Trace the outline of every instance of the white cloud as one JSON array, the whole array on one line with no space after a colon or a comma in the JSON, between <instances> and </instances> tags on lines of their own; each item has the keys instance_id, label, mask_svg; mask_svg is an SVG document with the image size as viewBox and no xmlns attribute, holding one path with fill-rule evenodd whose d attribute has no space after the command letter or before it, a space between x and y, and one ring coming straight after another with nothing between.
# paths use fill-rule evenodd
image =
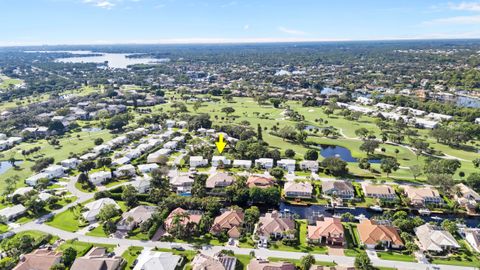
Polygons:
<instances>
[{"instance_id":1,"label":"white cloud","mask_svg":"<svg viewBox=\"0 0 480 270\"><path fill-rule=\"evenodd\" d=\"M469 11L480 12L480 2L462 2L457 4L453 3L449 3L449 5L448 5L450 9L464 11Z\"/></svg>"},{"instance_id":2,"label":"white cloud","mask_svg":"<svg viewBox=\"0 0 480 270\"><path fill-rule=\"evenodd\" d=\"M302 31L288 28L282 26L278 27L278 29L280 32L286 33L292 35L307 35L307 33Z\"/></svg>"},{"instance_id":3,"label":"white cloud","mask_svg":"<svg viewBox=\"0 0 480 270\"><path fill-rule=\"evenodd\" d=\"M84 0L83 2L100 8L109 9L113 8L116 4L112 1L106 0Z\"/></svg>"},{"instance_id":4,"label":"white cloud","mask_svg":"<svg viewBox=\"0 0 480 270\"><path fill-rule=\"evenodd\" d=\"M251 25L247 24L245 25L244 25L243 29L245 30L249 30L250 26Z\"/></svg>"},{"instance_id":5,"label":"white cloud","mask_svg":"<svg viewBox=\"0 0 480 270\"><path fill-rule=\"evenodd\" d=\"M469 25L480 24L480 15L473 15L469 16L459 16L444 18L436 19L429 21L424 22L424 25Z\"/></svg>"}]
</instances>

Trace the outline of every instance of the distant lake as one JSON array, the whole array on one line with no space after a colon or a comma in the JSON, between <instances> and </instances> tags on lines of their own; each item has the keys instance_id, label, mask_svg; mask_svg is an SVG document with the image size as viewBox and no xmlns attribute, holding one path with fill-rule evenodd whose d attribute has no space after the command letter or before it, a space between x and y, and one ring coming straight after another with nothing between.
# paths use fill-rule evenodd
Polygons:
<instances>
[{"instance_id":1,"label":"distant lake","mask_svg":"<svg viewBox=\"0 0 480 270\"><path fill-rule=\"evenodd\" d=\"M2 175L2 174L7 172L11 167L12 169L12 166L10 162L6 161L0 161L0 175ZM15 165L19 165L23 162L21 161L17 161L16 160Z\"/></svg>"},{"instance_id":2,"label":"distant lake","mask_svg":"<svg viewBox=\"0 0 480 270\"><path fill-rule=\"evenodd\" d=\"M99 54L98 56L83 56L73 57L59 58L55 60L56 62L73 63L108 63L108 67L113 68L126 68L130 65L141 64L156 64L171 61L167 58L160 59L150 58L130 58L126 56L136 55L134 54L112 53L107 53L87 51L37 51L35 52L50 53L68 53L80 55Z\"/></svg>"}]
</instances>

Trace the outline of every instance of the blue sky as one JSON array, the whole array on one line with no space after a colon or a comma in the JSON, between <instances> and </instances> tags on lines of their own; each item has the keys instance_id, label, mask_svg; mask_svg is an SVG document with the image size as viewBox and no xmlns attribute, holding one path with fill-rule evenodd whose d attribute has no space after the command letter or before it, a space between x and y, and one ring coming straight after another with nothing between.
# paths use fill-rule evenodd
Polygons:
<instances>
[{"instance_id":1,"label":"blue sky","mask_svg":"<svg viewBox=\"0 0 480 270\"><path fill-rule=\"evenodd\" d=\"M277 0L183 0L0 0L0 45L63 44L147 43L245 42L352 40L412 39L443 38L480 38L480 1L404 0Z\"/></svg>"}]
</instances>

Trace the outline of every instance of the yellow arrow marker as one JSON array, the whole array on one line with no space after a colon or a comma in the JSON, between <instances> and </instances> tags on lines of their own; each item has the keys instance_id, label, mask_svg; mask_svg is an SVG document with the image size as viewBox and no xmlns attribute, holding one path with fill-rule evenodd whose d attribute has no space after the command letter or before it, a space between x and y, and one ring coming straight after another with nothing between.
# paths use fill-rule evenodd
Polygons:
<instances>
[{"instance_id":1,"label":"yellow arrow marker","mask_svg":"<svg viewBox=\"0 0 480 270\"><path fill-rule=\"evenodd\" d=\"M218 142L215 142L215 143L217 147L218 152L221 153L222 153L226 145L226 142L224 142L223 134L219 133L221 134L218 134Z\"/></svg>"}]
</instances>

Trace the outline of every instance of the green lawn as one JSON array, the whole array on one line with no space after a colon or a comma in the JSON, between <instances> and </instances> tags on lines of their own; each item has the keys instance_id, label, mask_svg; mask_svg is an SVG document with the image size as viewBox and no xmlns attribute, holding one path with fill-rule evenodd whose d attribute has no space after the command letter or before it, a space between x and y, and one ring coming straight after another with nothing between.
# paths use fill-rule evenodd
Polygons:
<instances>
[{"instance_id":1,"label":"green lawn","mask_svg":"<svg viewBox=\"0 0 480 270\"><path fill-rule=\"evenodd\" d=\"M414 256L411 255L407 255L389 251L391 252L377 252L378 257L384 260L400 261L411 262L415 262L417 261Z\"/></svg>"},{"instance_id":2,"label":"green lawn","mask_svg":"<svg viewBox=\"0 0 480 270\"><path fill-rule=\"evenodd\" d=\"M47 223L49 225L56 228L71 232L74 232L87 225L82 223L78 220L80 215L81 206L78 206L71 209L69 209L65 211L54 216L53 220Z\"/></svg>"},{"instance_id":3,"label":"green lawn","mask_svg":"<svg viewBox=\"0 0 480 270\"><path fill-rule=\"evenodd\" d=\"M124 270L125 269L133 269L132 265L136 258L139 256L143 249L143 247L131 246L121 255L125 260L126 262Z\"/></svg>"},{"instance_id":4,"label":"green lawn","mask_svg":"<svg viewBox=\"0 0 480 270\"><path fill-rule=\"evenodd\" d=\"M355 223L343 223L345 231L345 238L347 242L347 247L344 251L345 256L353 257L357 256L361 251L359 238Z\"/></svg>"},{"instance_id":5,"label":"green lawn","mask_svg":"<svg viewBox=\"0 0 480 270\"><path fill-rule=\"evenodd\" d=\"M263 133L263 138L271 147L279 149L282 153L287 149L293 149L296 153L296 158L302 158L307 148L299 144L284 140L268 133L273 126L282 127L286 125L294 126L296 122L284 118L281 114L284 108L275 108L270 105L259 105L251 98L241 98L237 97L231 102L222 101L216 102L206 102L195 112L210 114L217 125L223 125L248 121L254 129L258 124L269 129ZM287 106L305 116L305 124L320 127L333 126L343 132L348 138L327 138L311 133L307 141L321 144L338 145L348 148L356 158L368 157L365 152L360 151L359 147L362 143L355 134L355 130L362 127L369 129L379 138L382 131L375 125L376 118L368 116L363 116L357 121L351 121L339 115L327 116L320 107L303 107L300 101L286 101ZM402 168L393 173L388 177L382 173L376 173L360 169L357 163L349 163L350 172L358 177L373 177L386 180L412 180L413 176L407 167L417 164L423 165L426 159L425 155L417 158L416 154L406 147L387 144L381 144L381 148L385 148L385 152L377 151L375 154L397 157ZM462 158L468 161L462 161L462 167L457 172L456 178L461 170L467 175L475 171L471 161L476 157L477 153L473 151L467 151L436 143L435 139L429 136L429 130L411 128L418 132L420 137L426 139L433 148L446 154ZM227 119L225 114L221 112L220 108L228 106L235 108L234 117ZM155 106L152 110L172 111L171 104L167 103ZM194 112L192 102L187 102L186 105L190 112ZM380 172L380 164L372 164L372 168ZM315 122L319 117L327 122L321 123ZM419 180L425 180L425 176L420 176ZM399 153L395 154L396 149Z\"/></svg>"},{"instance_id":6,"label":"green lawn","mask_svg":"<svg viewBox=\"0 0 480 270\"><path fill-rule=\"evenodd\" d=\"M297 220L298 231L299 243L298 245L290 246L284 245L281 240L276 242L272 242L269 248L273 250L289 251L300 252L304 252L320 254L327 254L328 250L327 246L309 245L306 240L307 232L307 220Z\"/></svg>"},{"instance_id":7,"label":"green lawn","mask_svg":"<svg viewBox=\"0 0 480 270\"><path fill-rule=\"evenodd\" d=\"M86 254L92 247L101 247L106 248L108 252L112 252L114 250L115 246L115 245L102 244L98 243L90 243L73 240L68 240L57 248L59 251L63 251L68 248L70 247L74 248L77 252L77 256L82 256Z\"/></svg>"},{"instance_id":8,"label":"green lawn","mask_svg":"<svg viewBox=\"0 0 480 270\"><path fill-rule=\"evenodd\" d=\"M108 235L106 235L103 229L103 227L104 226L100 225L98 226L94 229L93 230L88 232L88 233L85 234L89 236L104 237L108 237Z\"/></svg>"},{"instance_id":9,"label":"green lawn","mask_svg":"<svg viewBox=\"0 0 480 270\"><path fill-rule=\"evenodd\" d=\"M3 157L12 157L23 162L16 168L12 168L3 173L0 179L0 193L5 188L5 179L16 175L20 177L20 181L17 183L17 187L25 186L24 180L35 173L30 170L35 160L44 157L50 157L54 158L55 162L59 162L69 157L71 152L79 154L89 149L94 147L94 140L97 138L101 138L106 141L111 139L113 137L106 129L98 132L80 132L72 134L68 133L61 138L59 138L60 146L52 146L45 140L39 140L35 142L24 142L17 146L7 151L2 152ZM38 146L42 149L29 157L25 157L21 155L21 151L31 149Z\"/></svg>"}]
</instances>

